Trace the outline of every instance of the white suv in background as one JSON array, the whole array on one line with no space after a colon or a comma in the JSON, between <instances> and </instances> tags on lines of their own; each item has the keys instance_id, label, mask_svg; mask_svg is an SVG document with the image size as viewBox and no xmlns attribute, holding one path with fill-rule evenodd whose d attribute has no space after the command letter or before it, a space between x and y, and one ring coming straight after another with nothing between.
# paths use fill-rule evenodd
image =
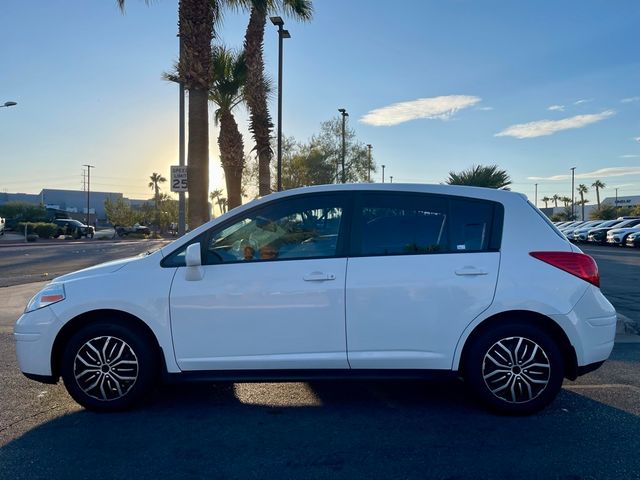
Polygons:
<instances>
[{"instance_id":1,"label":"white suv in background","mask_svg":"<svg viewBox=\"0 0 640 480\"><path fill-rule=\"evenodd\" d=\"M72 398L89 409L105 411L122 409L137 403L160 380L204 380L271 381L323 378L427 378L435 375L462 376L485 405L502 412L524 414L540 410L555 398L565 377L573 379L602 365L613 348L617 313L600 291L596 262L570 243L522 194L499 190L439 185L360 184L311 187L276 193L237 208L149 255L104 264L57 278L34 296L14 328L20 369L31 379L56 383L61 375Z\"/></svg>"}]
</instances>

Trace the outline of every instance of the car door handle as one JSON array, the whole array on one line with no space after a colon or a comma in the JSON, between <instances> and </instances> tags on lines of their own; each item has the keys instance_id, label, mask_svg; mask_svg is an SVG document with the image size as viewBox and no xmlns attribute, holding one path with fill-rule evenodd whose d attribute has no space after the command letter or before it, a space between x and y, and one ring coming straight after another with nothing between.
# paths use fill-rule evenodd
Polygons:
<instances>
[{"instance_id":1,"label":"car door handle","mask_svg":"<svg viewBox=\"0 0 640 480\"><path fill-rule=\"evenodd\" d=\"M487 275L488 273L487 271L483 270L473 267L463 267L465 268L455 270L455 274L459 276L474 276Z\"/></svg>"},{"instance_id":2,"label":"car door handle","mask_svg":"<svg viewBox=\"0 0 640 480\"><path fill-rule=\"evenodd\" d=\"M321 272L311 272L303 277L304 282L305 281L322 281L335 280L335 277L336 278L334 274L328 274Z\"/></svg>"}]
</instances>

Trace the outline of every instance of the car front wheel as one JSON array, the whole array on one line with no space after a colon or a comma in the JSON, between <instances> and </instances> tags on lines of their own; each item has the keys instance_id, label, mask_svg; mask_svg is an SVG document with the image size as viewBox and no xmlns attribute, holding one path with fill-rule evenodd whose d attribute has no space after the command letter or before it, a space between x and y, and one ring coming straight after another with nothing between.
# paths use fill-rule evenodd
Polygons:
<instances>
[{"instance_id":1,"label":"car front wheel","mask_svg":"<svg viewBox=\"0 0 640 480\"><path fill-rule=\"evenodd\" d=\"M87 326L74 334L67 343L62 355L61 372L66 388L76 402L88 409L98 411L114 411L126 409L136 405L150 392L156 380L157 362L154 349L143 333L115 323L96 323Z\"/></svg>"},{"instance_id":2,"label":"car front wheel","mask_svg":"<svg viewBox=\"0 0 640 480\"><path fill-rule=\"evenodd\" d=\"M535 413L550 404L560 391L564 375L564 364L562 354L557 344L551 336L541 329L528 324L507 324L490 329L479 336L470 347L464 367L465 379L479 399L491 409L500 413L523 415Z\"/></svg>"}]
</instances>

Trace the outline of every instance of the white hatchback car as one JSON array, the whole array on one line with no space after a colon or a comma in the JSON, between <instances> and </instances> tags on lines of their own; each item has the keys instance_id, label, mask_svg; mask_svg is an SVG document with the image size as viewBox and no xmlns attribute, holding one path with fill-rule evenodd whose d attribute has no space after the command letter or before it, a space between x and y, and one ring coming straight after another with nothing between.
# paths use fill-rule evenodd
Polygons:
<instances>
[{"instance_id":1,"label":"white hatchback car","mask_svg":"<svg viewBox=\"0 0 640 480\"><path fill-rule=\"evenodd\" d=\"M311 187L276 193L238 208L202 226L156 252L136 258L112 262L59 277L34 296L15 326L19 366L28 378L53 383L61 376L72 398L87 408L105 411L126 408L140 401L158 380L228 380L247 381L334 378L426 378L438 374L462 376L481 400L493 409L509 413L533 413L550 403L559 392L564 377L573 379L602 365L613 348L617 313L600 291L596 262L573 245L521 194L500 190L439 185L358 184Z\"/></svg>"}]
</instances>

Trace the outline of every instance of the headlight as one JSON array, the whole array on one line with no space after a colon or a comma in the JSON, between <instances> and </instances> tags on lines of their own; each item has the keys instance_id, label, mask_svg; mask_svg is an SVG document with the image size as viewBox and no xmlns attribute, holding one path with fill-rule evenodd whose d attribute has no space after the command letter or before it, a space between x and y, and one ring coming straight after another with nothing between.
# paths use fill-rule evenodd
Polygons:
<instances>
[{"instance_id":1,"label":"headlight","mask_svg":"<svg viewBox=\"0 0 640 480\"><path fill-rule=\"evenodd\" d=\"M34 296L29 302L25 310L26 313L48 306L61 301L65 299L65 292L63 284L50 284Z\"/></svg>"}]
</instances>

